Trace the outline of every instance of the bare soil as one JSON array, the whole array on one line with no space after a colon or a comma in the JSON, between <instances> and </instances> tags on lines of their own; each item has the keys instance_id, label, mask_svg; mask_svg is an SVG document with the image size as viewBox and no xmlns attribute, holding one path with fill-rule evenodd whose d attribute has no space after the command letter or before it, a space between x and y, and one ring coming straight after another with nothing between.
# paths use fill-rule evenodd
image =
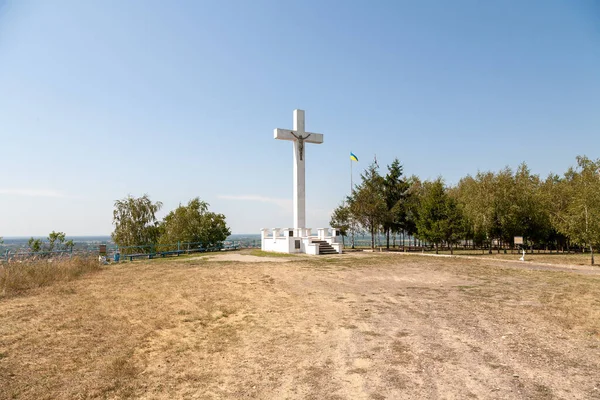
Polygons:
<instances>
[{"instance_id":1,"label":"bare soil","mask_svg":"<svg viewBox=\"0 0 600 400\"><path fill-rule=\"evenodd\" d=\"M468 399L600 399L600 269L579 270L518 262L360 253L331 257L266 258L234 253L209 257L135 262L106 268L98 273L0 300L0 399L82 399L86 398L197 399L255 398L260 399Z\"/></svg>"}]
</instances>

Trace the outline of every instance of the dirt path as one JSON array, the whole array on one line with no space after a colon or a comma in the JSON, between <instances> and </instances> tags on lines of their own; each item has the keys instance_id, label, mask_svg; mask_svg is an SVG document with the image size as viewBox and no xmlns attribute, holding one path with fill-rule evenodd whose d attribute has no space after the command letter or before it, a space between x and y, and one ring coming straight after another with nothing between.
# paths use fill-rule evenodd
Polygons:
<instances>
[{"instance_id":1,"label":"dirt path","mask_svg":"<svg viewBox=\"0 0 600 400\"><path fill-rule=\"evenodd\" d=\"M0 302L0 398L135 398L158 399L186 398L209 399L251 398L268 399L457 399L474 398L497 399L600 399L600 277L492 266L485 260L479 261L386 255L292 260L288 262L191 261L115 267L87 279Z\"/></svg>"},{"instance_id":2,"label":"dirt path","mask_svg":"<svg viewBox=\"0 0 600 400\"><path fill-rule=\"evenodd\" d=\"M592 266L588 265L562 264L558 263L548 263L536 261L518 261L516 256L514 260L495 258L487 258L483 256L449 255L425 253L426 254L414 252L413 253L401 252L392 252L391 254L399 256L416 256L423 257L444 258L485 261L490 264L498 264L498 263L520 269L540 270L553 271L573 272L586 275L600 275L600 267L597 265Z\"/></svg>"}]
</instances>

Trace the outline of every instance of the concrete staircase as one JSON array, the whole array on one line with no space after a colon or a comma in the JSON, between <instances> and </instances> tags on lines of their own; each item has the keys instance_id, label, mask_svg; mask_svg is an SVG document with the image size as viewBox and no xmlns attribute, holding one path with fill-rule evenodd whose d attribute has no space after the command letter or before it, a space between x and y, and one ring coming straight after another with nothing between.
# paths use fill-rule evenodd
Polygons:
<instances>
[{"instance_id":1,"label":"concrete staircase","mask_svg":"<svg viewBox=\"0 0 600 400\"><path fill-rule=\"evenodd\" d=\"M320 245L319 246L319 255L323 255L338 254L338 253L328 242L320 240L312 240L312 243Z\"/></svg>"}]
</instances>

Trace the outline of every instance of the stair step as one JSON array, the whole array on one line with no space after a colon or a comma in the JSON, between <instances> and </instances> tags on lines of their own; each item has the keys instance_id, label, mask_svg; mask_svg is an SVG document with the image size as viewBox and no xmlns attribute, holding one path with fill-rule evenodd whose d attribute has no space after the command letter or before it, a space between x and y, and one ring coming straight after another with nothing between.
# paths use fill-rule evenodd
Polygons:
<instances>
[{"instance_id":1,"label":"stair step","mask_svg":"<svg viewBox=\"0 0 600 400\"><path fill-rule=\"evenodd\" d=\"M338 253L328 242L321 240L313 240L312 243L320 245L319 246L319 254L326 255L334 254L338 254Z\"/></svg>"}]
</instances>

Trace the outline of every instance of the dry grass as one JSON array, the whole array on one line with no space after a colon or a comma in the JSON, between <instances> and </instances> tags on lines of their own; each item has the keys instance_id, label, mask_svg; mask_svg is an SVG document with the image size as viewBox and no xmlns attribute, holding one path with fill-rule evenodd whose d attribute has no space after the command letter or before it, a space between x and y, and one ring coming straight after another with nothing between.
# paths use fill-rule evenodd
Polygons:
<instances>
[{"instance_id":1,"label":"dry grass","mask_svg":"<svg viewBox=\"0 0 600 400\"><path fill-rule=\"evenodd\" d=\"M484 282L477 285L460 287L462 292L476 298L483 303L489 301L509 303L528 302L536 305L534 309L549 320L567 330L577 330L584 334L600 339L600 274L580 274L558 270L550 270L543 272L522 267L519 262L491 266L485 259L479 260L457 258L438 264L444 271L448 271L475 279L484 280ZM524 266L529 267L530 263Z\"/></svg>"},{"instance_id":2,"label":"dry grass","mask_svg":"<svg viewBox=\"0 0 600 400\"><path fill-rule=\"evenodd\" d=\"M100 270L101 266L96 257L74 257L72 258L46 259L30 260L0 263L0 297L10 296L30 289L43 287L59 281L68 281L76 278L83 274Z\"/></svg>"},{"instance_id":3,"label":"dry grass","mask_svg":"<svg viewBox=\"0 0 600 400\"><path fill-rule=\"evenodd\" d=\"M291 399L398 398L595 398L600 392L598 365L600 346L600 275L524 269L520 265L486 260L458 259L358 253L336 257L298 258L286 263L211 262L205 259L157 260L109 266L99 273L0 299L0 399L144 398L155 399L189 398L287 398Z\"/></svg>"}]
</instances>

